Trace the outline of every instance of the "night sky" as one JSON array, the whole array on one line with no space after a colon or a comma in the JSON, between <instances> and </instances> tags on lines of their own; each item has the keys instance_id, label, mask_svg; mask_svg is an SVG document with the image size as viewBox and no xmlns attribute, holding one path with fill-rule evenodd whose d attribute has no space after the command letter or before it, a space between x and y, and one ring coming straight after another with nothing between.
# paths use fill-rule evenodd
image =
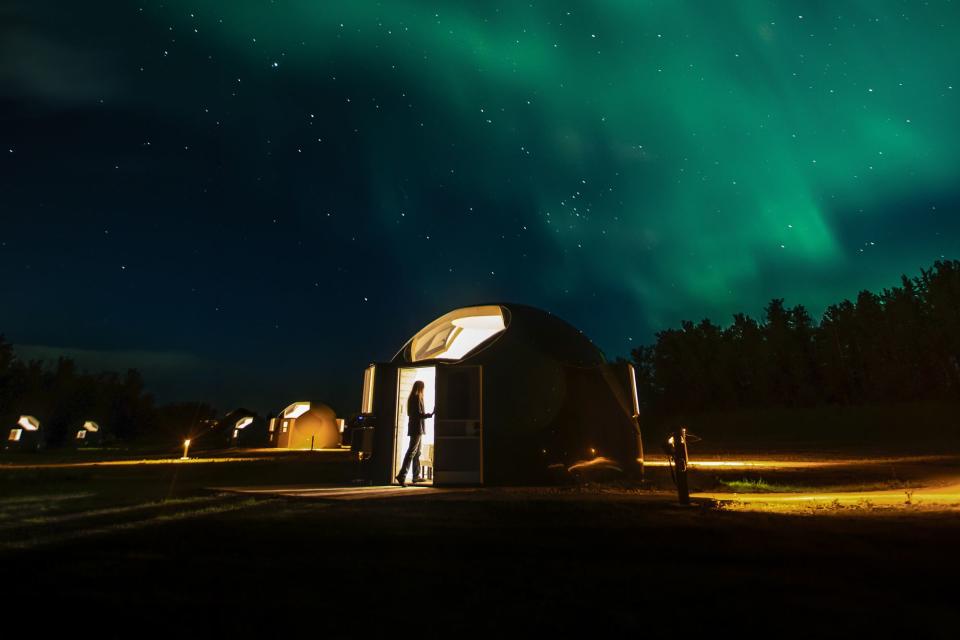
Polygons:
<instances>
[{"instance_id":1,"label":"night sky","mask_svg":"<svg viewBox=\"0 0 960 640\"><path fill-rule=\"evenodd\" d=\"M415 330L451 308L477 302L517 301L545 308L574 323L613 358L683 319L711 318L725 324L736 310L757 315L772 296L805 305L816 315L830 302L893 284L939 258L960 256L960 2L874 0L817 2L636 0L571 2L364 0L97 1L5 0L0 11L0 328L26 358L71 355L89 369L139 367L160 399L205 398L221 407L277 408L298 399L327 400L342 414L358 410L364 365L389 358Z\"/></svg>"}]
</instances>

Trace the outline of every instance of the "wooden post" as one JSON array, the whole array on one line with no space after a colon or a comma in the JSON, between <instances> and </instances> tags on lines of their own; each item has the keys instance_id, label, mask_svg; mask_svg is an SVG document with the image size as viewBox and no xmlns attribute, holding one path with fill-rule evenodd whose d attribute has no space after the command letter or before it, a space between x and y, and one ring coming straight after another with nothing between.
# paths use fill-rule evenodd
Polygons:
<instances>
[{"instance_id":1,"label":"wooden post","mask_svg":"<svg viewBox=\"0 0 960 640\"><path fill-rule=\"evenodd\" d=\"M313 451L314 449L314 441L315 437L313 434L311 437L311 442L310 451Z\"/></svg>"},{"instance_id":2,"label":"wooden post","mask_svg":"<svg viewBox=\"0 0 960 640\"><path fill-rule=\"evenodd\" d=\"M686 427L678 427L674 433L674 460L676 472L676 481L678 492L679 503L683 505L689 505L689 493L687 473L687 458Z\"/></svg>"}]
</instances>

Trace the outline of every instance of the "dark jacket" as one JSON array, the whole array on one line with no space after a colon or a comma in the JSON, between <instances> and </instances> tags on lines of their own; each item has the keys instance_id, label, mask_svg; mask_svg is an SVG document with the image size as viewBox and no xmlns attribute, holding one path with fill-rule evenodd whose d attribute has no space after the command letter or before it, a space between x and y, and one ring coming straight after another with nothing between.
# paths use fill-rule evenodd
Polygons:
<instances>
[{"instance_id":1,"label":"dark jacket","mask_svg":"<svg viewBox=\"0 0 960 640\"><path fill-rule=\"evenodd\" d=\"M422 397L416 394L412 394L408 399L407 407L408 421L408 436L421 435L425 433L425 425L424 420L434 414L426 414L423 405Z\"/></svg>"}]
</instances>

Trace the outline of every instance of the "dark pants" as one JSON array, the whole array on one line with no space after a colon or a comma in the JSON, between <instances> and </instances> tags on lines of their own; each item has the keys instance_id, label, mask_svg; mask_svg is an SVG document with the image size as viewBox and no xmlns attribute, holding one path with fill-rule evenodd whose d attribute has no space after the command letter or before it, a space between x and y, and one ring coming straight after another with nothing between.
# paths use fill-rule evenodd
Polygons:
<instances>
[{"instance_id":1,"label":"dark pants","mask_svg":"<svg viewBox=\"0 0 960 640\"><path fill-rule=\"evenodd\" d=\"M402 479L406 478L407 472L412 462L413 479L418 481L420 473L420 464L419 460L420 456L423 433L416 435L411 435L409 445L404 457L398 477Z\"/></svg>"}]
</instances>

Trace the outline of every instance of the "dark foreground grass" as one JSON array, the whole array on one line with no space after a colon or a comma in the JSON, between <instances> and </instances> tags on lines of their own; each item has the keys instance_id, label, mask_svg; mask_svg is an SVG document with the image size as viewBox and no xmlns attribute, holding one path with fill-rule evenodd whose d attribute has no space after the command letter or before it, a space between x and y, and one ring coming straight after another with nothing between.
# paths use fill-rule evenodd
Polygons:
<instances>
[{"instance_id":1,"label":"dark foreground grass","mask_svg":"<svg viewBox=\"0 0 960 640\"><path fill-rule=\"evenodd\" d=\"M819 518L756 513L730 513L705 506L684 509L673 505L669 494L611 487L502 489L350 502L260 500L203 492L201 485L209 480L264 479L265 467L234 467L209 468L181 483L170 500L161 501L171 479L154 469L124 470L129 484L106 497L103 492L116 481L103 471L72 487L40 474L14 496L8 491L25 478L7 478L0 519L0 561L16 615L45 630L54 625L95 631L99 637L231 635L273 637L295 627L317 637L466 637L474 634L602 637L614 632L661 637L676 625L686 634L861 636L867 633L955 637L955 590L949 581L959 568L954 545L960 534L960 516L950 512ZM304 468L293 476L325 477L344 472ZM36 512L41 504L60 505L58 510ZM90 499L82 508L63 504Z\"/></svg>"}]
</instances>

